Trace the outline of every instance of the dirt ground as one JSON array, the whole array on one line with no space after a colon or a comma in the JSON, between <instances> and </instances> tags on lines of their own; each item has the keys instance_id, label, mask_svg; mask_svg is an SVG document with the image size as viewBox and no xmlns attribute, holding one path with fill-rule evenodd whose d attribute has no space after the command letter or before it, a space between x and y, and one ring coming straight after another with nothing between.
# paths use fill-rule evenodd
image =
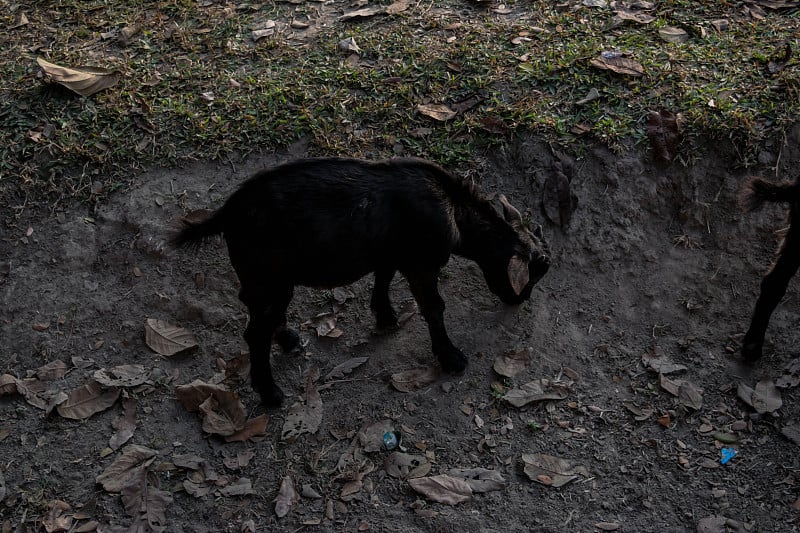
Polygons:
<instances>
[{"instance_id":1,"label":"dirt ground","mask_svg":"<svg viewBox=\"0 0 800 533\"><path fill-rule=\"evenodd\" d=\"M696 163L658 166L643 146L618 155L596 146L577 158L572 189L579 203L565 232L544 220L541 208L542 185L553 169L551 148L531 137L479 157L469 174L488 191L501 191L543 225L554 255L552 269L535 288L531 300L517 310L505 308L486 288L477 266L455 257L443 272L441 285L451 339L471 357L467 371L404 394L388 384L393 373L435 364L424 321L415 314L396 332L377 336L368 304L371 278L350 287L354 296L339 304L342 294L298 288L289 319L296 327L334 309L339 338L318 337L313 327L301 327L304 353L272 354L277 380L288 396L284 408L269 411L265 435L240 443L204 433L199 414L187 411L176 399L175 386L220 374L219 359L231 361L247 348L241 337L247 317L221 240L195 253L171 250L164 244L169 228L187 211L215 206L255 169L304 154L305 146L236 163L201 163L175 171L151 170L137 177L135 190L114 196L95 213L76 207L4 217L0 246L0 372L23 380L54 360L64 361L67 373L48 382L44 398L85 385L101 369L136 363L147 370L147 382L127 387L113 406L81 421L33 407L19 392L0 396L0 521L4 531L123 531L135 522L125 498L97 483L97 477L134 445L158 452L148 466L147 486L162 496L163 522L159 528L158 501L150 501L157 530L176 531L800 531L799 401L796 387L781 388L782 407L761 415L737 396L737 386L770 379L797 384L784 370L797 355L799 307L796 282L771 322L765 358L752 369L741 364L737 352L763 273L771 261L784 216L778 205L744 216L735 207L736 188L746 174L731 166L736 148L723 141L709 142ZM499 482L455 505L434 502L412 489L407 470L398 474L392 451L372 448L364 430L381 421L401 437L400 446L430 477L460 469L488 469ZM324 411L317 433L281 439L290 404L304 395L304 372L316 366L322 376L355 356L369 360L340 378L317 381ZM151 317L189 329L200 348L168 358L154 353L145 343L144 324ZM793 179L800 164L800 128L761 153L761 176ZM668 392L642 359L653 352L687 368L668 377L702 389L702 406ZM567 397L514 407L501 397L508 389L541 379L557 382ZM548 454L568 461L573 480L557 488L557 474L526 476L523 454ZM132 437L115 452L108 447L125 398L134 400L136 422ZM513 378L500 377L492 368L498 356L525 348L533 350L530 364ZM237 389L251 418L265 413L245 379ZM392 293L398 308L411 299L404 280L394 281ZM290 479L299 497L283 499L278 492L284 479ZM730 463L720 464L722 447L738 451ZM187 455L205 465L184 466Z\"/></svg>"}]
</instances>

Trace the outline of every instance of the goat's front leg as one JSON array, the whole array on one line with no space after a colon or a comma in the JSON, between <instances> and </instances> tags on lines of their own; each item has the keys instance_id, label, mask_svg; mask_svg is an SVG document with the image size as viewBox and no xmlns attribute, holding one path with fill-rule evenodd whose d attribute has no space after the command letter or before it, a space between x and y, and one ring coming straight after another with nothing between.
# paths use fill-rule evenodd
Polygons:
<instances>
[{"instance_id":1,"label":"goat's front leg","mask_svg":"<svg viewBox=\"0 0 800 533\"><path fill-rule=\"evenodd\" d=\"M269 290L262 288L248 290L243 283L239 298L248 306L249 320L244 336L250 351L250 371L252 386L259 393L262 403L269 407L280 407L284 395L279 387L275 384L271 369L270 358L271 343L277 329L284 327L283 331L290 331L285 329L286 317L286 310L291 299L293 290L291 286Z\"/></svg>"},{"instance_id":2,"label":"goat's front leg","mask_svg":"<svg viewBox=\"0 0 800 533\"><path fill-rule=\"evenodd\" d=\"M463 371L467 365L467 359L463 352L453 345L447 334L444 323L444 313L445 305L438 291L437 278L438 268L430 271L409 273L404 273L409 282L410 288L428 325L432 343L432 351L437 357L444 371L454 373Z\"/></svg>"},{"instance_id":3,"label":"goat's front leg","mask_svg":"<svg viewBox=\"0 0 800 533\"><path fill-rule=\"evenodd\" d=\"M771 315L785 294L789 281L795 274L800 266L800 228L790 227L789 232L786 236L776 263L763 279L761 283L761 291L755 306L750 325L742 343L742 355L748 361L755 361L761 357L764 339ZM794 223L800 226L800 218Z\"/></svg>"},{"instance_id":4,"label":"goat's front leg","mask_svg":"<svg viewBox=\"0 0 800 533\"><path fill-rule=\"evenodd\" d=\"M389 296L389 290L391 282L396 272L394 269L377 269L375 272L375 278L373 290L371 298L370 306L376 317L376 324L379 329L387 329L396 327L398 324L398 320L396 312L393 308Z\"/></svg>"}]
</instances>

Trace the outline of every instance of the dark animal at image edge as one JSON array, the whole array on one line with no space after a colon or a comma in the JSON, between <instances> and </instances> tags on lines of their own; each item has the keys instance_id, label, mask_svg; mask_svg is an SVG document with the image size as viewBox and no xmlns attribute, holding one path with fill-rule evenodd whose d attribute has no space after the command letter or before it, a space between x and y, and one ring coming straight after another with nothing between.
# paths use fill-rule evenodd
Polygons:
<instances>
[{"instance_id":1,"label":"dark animal at image edge","mask_svg":"<svg viewBox=\"0 0 800 533\"><path fill-rule=\"evenodd\" d=\"M375 279L370 305L380 329L397 326L397 315L389 299L389 285L397 271L405 277L428 325L434 354L446 372L463 372L468 361L463 353L449 340L443 320L444 303L438 291L438 274L453 253L475 261L482 270L489 289L508 305L518 305L530 297L532 287L548 270L550 263L549 251L539 226L533 232L527 229L520 214L501 194L498 198L504 215L473 185L464 182L434 164L420 160L402 159L374 162L338 158L301 160L259 172L246 182L211 216L200 223L188 223L172 240L176 246L194 245L213 235L223 233L230 259L241 283L240 298L249 310L249 322L243 335L250 349L252 384L266 406L280 406L283 394L274 382L270 362L270 349L273 338L285 352L299 345L299 335L286 326L286 312L296 285L327 288L349 284L374 271Z\"/></svg>"},{"instance_id":2,"label":"dark animal at image edge","mask_svg":"<svg viewBox=\"0 0 800 533\"><path fill-rule=\"evenodd\" d=\"M800 179L793 182L774 183L758 178L750 178L743 186L740 193L740 204L748 212L758 209L766 202L789 204L788 215L789 226L778 251L777 259L762 280L760 293L754 309L750 324L742 343L742 354L745 360L753 362L761 357L765 335L771 315L784 296L789 282L800 266Z\"/></svg>"}]
</instances>

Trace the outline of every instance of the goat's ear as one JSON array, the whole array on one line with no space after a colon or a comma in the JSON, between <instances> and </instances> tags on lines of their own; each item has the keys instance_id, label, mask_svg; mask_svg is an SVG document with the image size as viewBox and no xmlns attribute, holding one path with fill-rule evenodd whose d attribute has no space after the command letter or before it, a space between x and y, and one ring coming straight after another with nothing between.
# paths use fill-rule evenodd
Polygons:
<instances>
[{"instance_id":1,"label":"goat's ear","mask_svg":"<svg viewBox=\"0 0 800 533\"><path fill-rule=\"evenodd\" d=\"M504 214L504 218L515 228L519 226L523 225L523 220L521 215L519 211L512 205L508 201L505 195L501 194L497 197L503 207Z\"/></svg>"},{"instance_id":2,"label":"goat's ear","mask_svg":"<svg viewBox=\"0 0 800 533\"><path fill-rule=\"evenodd\" d=\"M517 255L513 255L510 260L507 271L508 273L509 281L514 291L518 295L520 295L528 284L529 280L529 271L528 262L523 258Z\"/></svg>"}]
</instances>

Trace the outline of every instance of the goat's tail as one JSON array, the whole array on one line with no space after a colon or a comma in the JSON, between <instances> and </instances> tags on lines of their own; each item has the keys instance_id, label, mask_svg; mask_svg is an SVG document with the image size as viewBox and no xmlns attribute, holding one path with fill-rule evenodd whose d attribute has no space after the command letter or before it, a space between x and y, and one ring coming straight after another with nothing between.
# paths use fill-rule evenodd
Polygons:
<instances>
[{"instance_id":1,"label":"goat's tail","mask_svg":"<svg viewBox=\"0 0 800 533\"><path fill-rule=\"evenodd\" d=\"M192 220L188 218L183 219L181 228L171 236L170 241L173 246L177 248L198 246L212 236L222 233L224 229L224 207L204 219L197 221Z\"/></svg>"},{"instance_id":2,"label":"goat's tail","mask_svg":"<svg viewBox=\"0 0 800 533\"><path fill-rule=\"evenodd\" d=\"M782 203L792 203L800 201L800 189L797 183L791 182L774 183L755 177L748 179L743 185L740 190L739 197L739 203L746 212L750 212L759 209L765 202Z\"/></svg>"}]
</instances>

